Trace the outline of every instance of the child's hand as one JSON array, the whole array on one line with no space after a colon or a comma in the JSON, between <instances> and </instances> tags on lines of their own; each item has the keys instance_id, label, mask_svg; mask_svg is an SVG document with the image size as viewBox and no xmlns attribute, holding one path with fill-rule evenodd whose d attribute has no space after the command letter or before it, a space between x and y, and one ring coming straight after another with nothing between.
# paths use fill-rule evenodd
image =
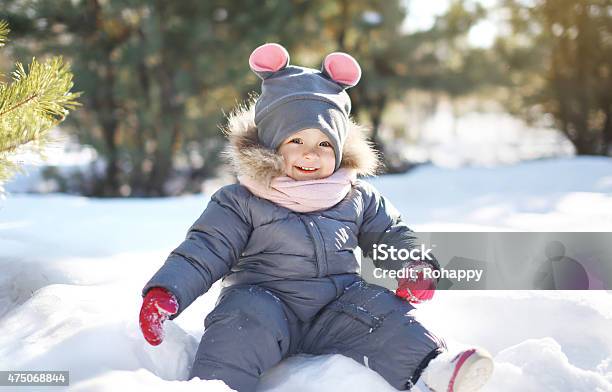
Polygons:
<instances>
[{"instance_id":1,"label":"child's hand","mask_svg":"<svg viewBox=\"0 0 612 392\"><path fill-rule=\"evenodd\" d=\"M179 305L174 295L165 289L160 287L155 287L148 291L144 298L139 318L140 327L145 338L151 345L155 346L160 344L164 338L163 323L169 316L177 313Z\"/></svg>"},{"instance_id":2,"label":"child's hand","mask_svg":"<svg viewBox=\"0 0 612 392\"><path fill-rule=\"evenodd\" d=\"M436 280L432 278L424 278L423 268L430 267L430 265L424 262L414 262L405 267L411 270L411 277L398 279L398 287L395 292L398 297L403 298L412 303L417 304L432 299L436 286Z\"/></svg>"}]
</instances>

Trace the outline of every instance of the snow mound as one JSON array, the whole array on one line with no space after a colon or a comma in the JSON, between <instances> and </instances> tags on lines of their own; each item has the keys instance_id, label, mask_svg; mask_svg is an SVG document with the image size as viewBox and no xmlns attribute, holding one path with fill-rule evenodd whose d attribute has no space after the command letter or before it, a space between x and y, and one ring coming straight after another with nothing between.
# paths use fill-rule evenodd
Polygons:
<instances>
[{"instance_id":1,"label":"snow mound","mask_svg":"<svg viewBox=\"0 0 612 392\"><path fill-rule=\"evenodd\" d=\"M543 338L541 339L529 339L514 346L509 347L500 352L495 358L496 368L490 384L486 391L562 391L585 392L597 391L599 392L612 391L611 373L603 374L596 371L581 369L571 364L558 342L551 338Z\"/></svg>"},{"instance_id":2,"label":"snow mound","mask_svg":"<svg viewBox=\"0 0 612 392\"><path fill-rule=\"evenodd\" d=\"M289 390L298 392L332 391L370 391L393 392L398 391L388 384L380 375L349 358L341 355L328 355L320 356L298 355L289 358L265 374L258 386L258 391L275 392L281 392Z\"/></svg>"},{"instance_id":3,"label":"snow mound","mask_svg":"<svg viewBox=\"0 0 612 392\"><path fill-rule=\"evenodd\" d=\"M234 390L230 388L221 381L217 380L207 380L193 379L189 381L167 381L161 380L154 374L144 369L139 369L134 371L109 371L93 379L76 384L70 390L76 392L102 392L107 391L112 392L116 392L117 390L159 392L200 392L204 391L209 392L229 392Z\"/></svg>"}]
</instances>

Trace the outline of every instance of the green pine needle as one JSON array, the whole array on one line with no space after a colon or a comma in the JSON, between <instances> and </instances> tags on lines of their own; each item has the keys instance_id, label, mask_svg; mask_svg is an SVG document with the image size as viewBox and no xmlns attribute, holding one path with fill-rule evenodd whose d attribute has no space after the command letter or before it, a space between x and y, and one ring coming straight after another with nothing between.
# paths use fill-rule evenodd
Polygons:
<instances>
[{"instance_id":1,"label":"green pine needle","mask_svg":"<svg viewBox=\"0 0 612 392\"><path fill-rule=\"evenodd\" d=\"M20 147L25 146L30 147L40 152L47 139L47 132L64 120L70 111L80 105L75 99L81 94L69 92L73 86L72 74L68 65L64 63L62 57L54 57L42 63L33 59L27 71L21 63L16 63L16 69L12 74L12 80L7 83L0 81L0 184L10 178L14 172L18 170L18 166L10 161L10 156ZM8 28L5 22L0 21L0 44L4 42Z\"/></svg>"},{"instance_id":2,"label":"green pine needle","mask_svg":"<svg viewBox=\"0 0 612 392\"><path fill-rule=\"evenodd\" d=\"M7 40L7 37L10 30L6 21L0 20L0 47L4 46Z\"/></svg>"}]
</instances>

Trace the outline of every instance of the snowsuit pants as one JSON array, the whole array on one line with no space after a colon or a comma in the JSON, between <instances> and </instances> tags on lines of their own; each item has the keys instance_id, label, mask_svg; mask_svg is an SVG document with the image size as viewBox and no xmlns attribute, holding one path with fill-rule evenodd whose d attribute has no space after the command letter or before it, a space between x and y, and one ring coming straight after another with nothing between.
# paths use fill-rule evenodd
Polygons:
<instances>
[{"instance_id":1,"label":"snowsuit pants","mask_svg":"<svg viewBox=\"0 0 612 392\"><path fill-rule=\"evenodd\" d=\"M280 299L267 289L255 285L230 287L222 292L214 309L205 319L205 332L202 337L189 378L220 379L239 392L254 392L261 374L288 356L299 353L314 354L341 354L351 358L377 372L398 390L406 390L412 388L429 361L445 349L445 343L422 326L413 316L414 307L385 288L359 280L348 287L341 296L323 308L312 321L302 322Z\"/></svg>"}]
</instances>

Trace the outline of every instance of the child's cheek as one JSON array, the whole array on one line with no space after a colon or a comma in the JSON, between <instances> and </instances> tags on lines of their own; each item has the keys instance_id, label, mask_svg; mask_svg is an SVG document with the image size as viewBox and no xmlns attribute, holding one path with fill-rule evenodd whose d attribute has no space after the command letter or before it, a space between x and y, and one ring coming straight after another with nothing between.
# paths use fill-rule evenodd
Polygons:
<instances>
[{"instance_id":1,"label":"child's cheek","mask_svg":"<svg viewBox=\"0 0 612 392\"><path fill-rule=\"evenodd\" d=\"M334 150L330 150L325 156L326 166L334 168L335 166L335 155L333 151Z\"/></svg>"}]
</instances>

